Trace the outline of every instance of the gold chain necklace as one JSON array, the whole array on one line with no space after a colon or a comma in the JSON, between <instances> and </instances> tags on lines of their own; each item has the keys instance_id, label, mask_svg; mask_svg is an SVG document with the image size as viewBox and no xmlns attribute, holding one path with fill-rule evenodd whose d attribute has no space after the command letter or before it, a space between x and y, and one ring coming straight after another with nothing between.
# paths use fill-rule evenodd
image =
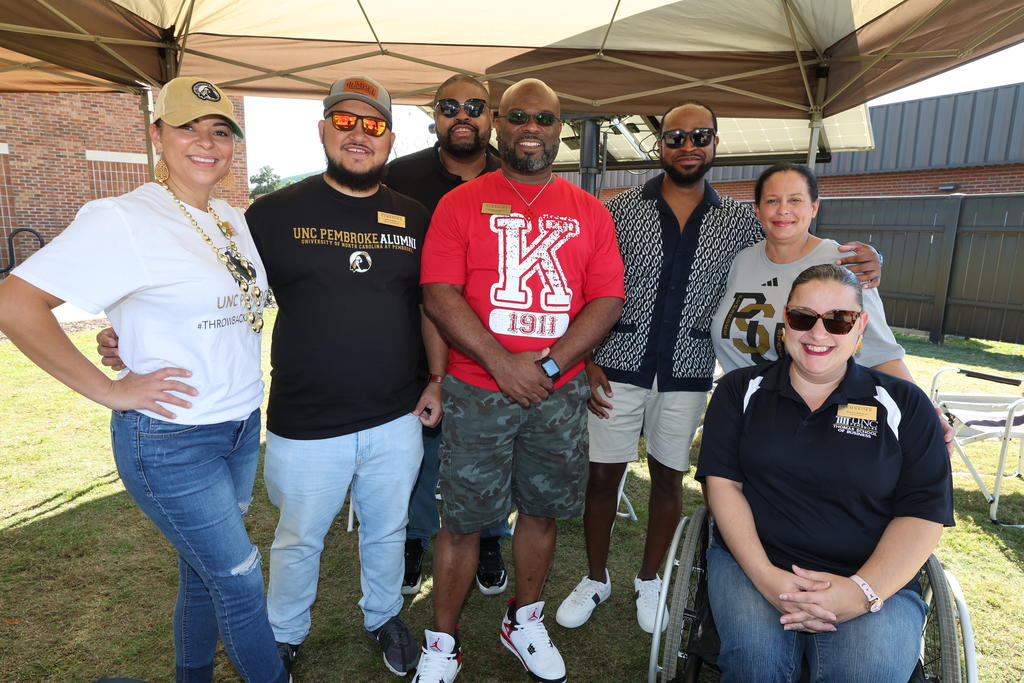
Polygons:
<instances>
[{"instance_id":1,"label":"gold chain necklace","mask_svg":"<svg viewBox=\"0 0 1024 683\"><path fill-rule=\"evenodd\" d=\"M553 174L550 175L536 195L528 202L522 194L521 194L509 178L502 172L502 176L510 187L523 202L526 205L527 209L525 213L527 218L532 219L533 215L531 208L532 204L536 202L541 195L554 178Z\"/></svg>"},{"instance_id":2,"label":"gold chain necklace","mask_svg":"<svg viewBox=\"0 0 1024 683\"><path fill-rule=\"evenodd\" d=\"M232 238L236 232L230 224L219 217L209 202L207 210L230 245L225 249L218 249L183 203L169 187L166 183L161 181L160 186L168 192L180 210L203 240L211 249L217 258L227 269L238 286L242 295L242 300L247 310L246 319L253 332L259 333L263 326L263 310L267 301L264 293L256 283L257 274L254 266L243 256Z\"/></svg>"}]
</instances>

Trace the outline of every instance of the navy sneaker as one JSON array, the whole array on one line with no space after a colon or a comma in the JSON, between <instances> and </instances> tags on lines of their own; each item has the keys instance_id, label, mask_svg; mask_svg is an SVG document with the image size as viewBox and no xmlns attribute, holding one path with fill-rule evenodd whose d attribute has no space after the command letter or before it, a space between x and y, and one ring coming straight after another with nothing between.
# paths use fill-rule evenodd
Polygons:
<instances>
[{"instance_id":1,"label":"navy sneaker","mask_svg":"<svg viewBox=\"0 0 1024 683\"><path fill-rule=\"evenodd\" d=\"M276 645L278 653L281 659L286 671L290 674L302 644L295 645L281 642L277 642Z\"/></svg>"},{"instance_id":2,"label":"navy sneaker","mask_svg":"<svg viewBox=\"0 0 1024 683\"><path fill-rule=\"evenodd\" d=\"M420 650L404 623L395 615L374 631L365 630L366 635L375 641L381 649L385 666L393 673L399 676L404 676L411 670L415 668L420 656Z\"/></svg>"}]
</instances>

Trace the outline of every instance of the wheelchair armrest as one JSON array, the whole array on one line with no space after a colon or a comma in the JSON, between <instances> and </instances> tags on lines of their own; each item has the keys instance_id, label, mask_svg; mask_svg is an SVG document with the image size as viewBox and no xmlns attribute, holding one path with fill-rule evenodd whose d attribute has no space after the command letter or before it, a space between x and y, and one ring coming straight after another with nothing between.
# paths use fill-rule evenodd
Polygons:
<instances>
[{"instance_id":1,"label":"wheelchair armrest","mask_svg":"<svg viewBox=\"0 0 1024 683\"><path fill-rule=\"evenodd\" d=\"M938 388L940 376L948 372L952 372L976 379L1014 386L1020 386L1024 383L1024 379L1007 377L977 371L964 368L944 367L937 371L933 376L929 396L934 403L940 403L944 395L940 393Z\"/></svg>"},{"instance_id":2,"label":"wheelchair armrest","mask_svg":"<svg viewBox=\"0 0 1024 683\"><path fill-rule=\"evenodd\" d=\"M1014 386L1021 386L1023 380L1019 378L1012 378L960 368L957 372L969 377Z\"/></svg>"}]
</instances>

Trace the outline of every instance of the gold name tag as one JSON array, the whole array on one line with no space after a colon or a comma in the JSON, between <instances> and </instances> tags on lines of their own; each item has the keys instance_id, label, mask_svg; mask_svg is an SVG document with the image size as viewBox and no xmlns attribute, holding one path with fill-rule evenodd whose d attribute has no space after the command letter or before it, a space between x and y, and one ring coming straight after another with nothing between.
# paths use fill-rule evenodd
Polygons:
<instances>
[{"instance_id":1,"label":"gold name tag","mask_svg":"<svg viewBox=\"0 0 1024 683\"><path fill-rule=\"evenodd\" d=\"M398 215L381 211L378 211L377 215L379 223L392 226L404 228L406 227L405 217L401 215Z\"/></svg>"},{"instance_id":2,"label":"gold name tag","mask_svg":"<svg viewBox=\"0 0 1024 683\"><path fill-rule=\"evenodd\" d=\"M847 404L840 407L837 413L837 416L844 417L873 420L877 420L877 408L872 406L853 404Z\"/></svg>"},{"instance_id":3,"label":"gold name tag","mask_svg":"<svg viewBox=\"0 0 1024 683\"><path fill-rule=\"evenodd\" d=\"M494 215L511 215L511 204L501 204L486 202L482 203L481 211L483 214Z\"/></svg>"}]
</instances>

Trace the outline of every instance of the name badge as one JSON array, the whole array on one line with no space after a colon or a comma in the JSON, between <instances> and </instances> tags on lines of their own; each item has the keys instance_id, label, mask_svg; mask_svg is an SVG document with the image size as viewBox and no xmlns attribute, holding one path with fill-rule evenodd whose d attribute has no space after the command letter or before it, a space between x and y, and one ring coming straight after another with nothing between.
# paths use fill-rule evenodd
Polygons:
<instances>
[{"instance_id":1,"label":"name badge","mask_svg":"<svg viewBox=\"0 0 1024 683\"><path fill-rule=\"evenodd\" d=\"M397 227L406 228L405 216L394 214L381 211L377 211L377 215L378 223Z\"/></svg>"},{"instance_id":2,"label":"name badge","mask_svg":"<svg viewBox=\"0 0 1024 683\"><path fill-rule=\"evenodd\" d=\"M837 412L837 416L871 420L877 420L877 407L867 405L851 404L847 404L840 407Z\"/></svg>"},{"instance_id":3,"label":"name badge","mask_svg":"<svg viewBox=\"0 0 1024 683\"><path fill-rule=\"evenodd\" d=\"M494 215L511 215L511 204L503 204L484 202L482 204L481 211L483 214Z\"/></svg>"}]
</instances>

